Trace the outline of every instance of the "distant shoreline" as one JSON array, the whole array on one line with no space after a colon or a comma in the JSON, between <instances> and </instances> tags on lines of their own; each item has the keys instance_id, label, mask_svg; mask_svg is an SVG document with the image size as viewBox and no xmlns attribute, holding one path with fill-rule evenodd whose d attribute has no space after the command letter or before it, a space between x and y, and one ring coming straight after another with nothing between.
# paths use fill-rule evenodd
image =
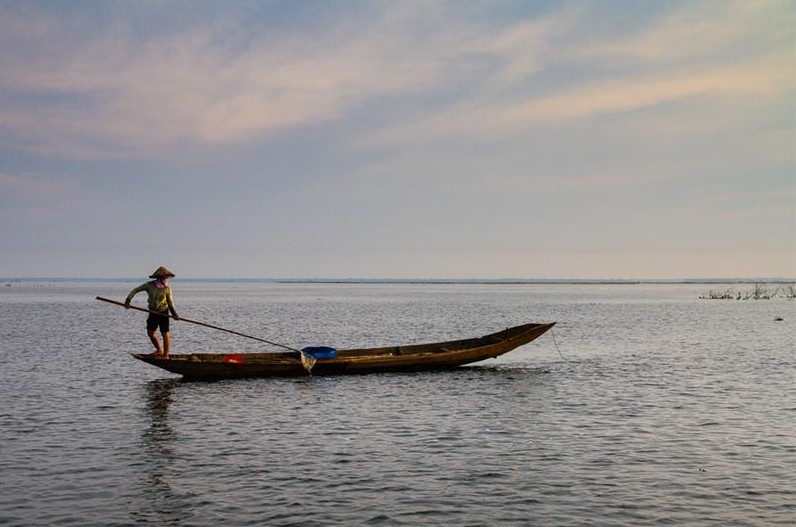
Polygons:
<instances>
[{"instance_id":1,"label":"distant shoreline","mask_svg":"<svg viewBox=\"0 0 796 527\"><path fill-rule=\"evenodd\" d=\"M286 284L369 284L424 285L553 285L629 285L652 284L753 284L757 283L784 284L796 282L796 278L766 277L757 278L690 278L668 279L529 279L514 278L494 279L445 279L389 278L379 279L357 278L175 278L175 281L186 283L263 283ZM15 283L84 283L101 282L136 283L146 279L144 277L128 278L109 278L95 277L91 278L71 277L0 277L0 282L9 285Z\"/></svg>"}]
</instances>

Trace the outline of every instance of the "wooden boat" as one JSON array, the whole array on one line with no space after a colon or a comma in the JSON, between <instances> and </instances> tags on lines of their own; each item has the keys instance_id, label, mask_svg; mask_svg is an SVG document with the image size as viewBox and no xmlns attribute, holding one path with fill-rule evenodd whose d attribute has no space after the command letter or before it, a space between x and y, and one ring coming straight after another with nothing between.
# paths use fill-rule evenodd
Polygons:
<instances>
[{"instance_id":1,"label":"wooden boat","mask_svg":"<svg viewBox=\"0 0 796 527\"><path fill-rule=\"evenodd\" d=\"M299 352L230 354L173 354L166 358L145 354L133 354L135 358L190 379L205 380L239 378L291 376L356 374L386 372L398 372L449 369L502 355L532 341L553 327L555 323L531 323L505 329L482 337L434 343L359 349L337 349L335 358L317 359L311 367L302 361Z\"/></svg>"}]
</instances>

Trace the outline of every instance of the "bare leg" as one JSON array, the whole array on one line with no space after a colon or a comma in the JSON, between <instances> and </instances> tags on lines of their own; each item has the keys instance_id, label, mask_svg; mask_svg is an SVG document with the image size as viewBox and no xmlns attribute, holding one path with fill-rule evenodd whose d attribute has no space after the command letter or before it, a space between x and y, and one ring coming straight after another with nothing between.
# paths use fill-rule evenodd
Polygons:
<instances>
[{"instance_id":1,"label":"bare leg","mask_svg":"<svg viewBox=\"0 0 796 527\"><path fill-rule=\"evenodd\" d=\"M147 333L156 350L155 354L159 356L162 355L162 351L160 343L155 331L147 331Z\"/></svg>"},{"instance_id":2,"label":"bare leg","mask_svg":"<svg viewBox=\"0 0 796 527\"><path fill-rule=\"evenodd\" d=\"M170 347L170 336L169 332L162 332L164 348L163 347L164 353L164 357L168 359Z\"/></svg>"}]
</instances>

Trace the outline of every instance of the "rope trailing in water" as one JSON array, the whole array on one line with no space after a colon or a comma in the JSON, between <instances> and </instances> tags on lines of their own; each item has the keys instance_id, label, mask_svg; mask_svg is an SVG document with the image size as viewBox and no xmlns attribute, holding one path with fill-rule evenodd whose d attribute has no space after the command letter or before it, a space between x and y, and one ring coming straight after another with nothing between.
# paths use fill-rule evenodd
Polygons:
<instances>
[{"instance_id":1,"label":"rope trailing in water","mask_svg":"<svg viewBox=\"0 0 796 527\"><path fill-rule=\"evenodd\" d=\"M550 331L551 336L552 336L555 347L561 358L567 362L571 362L570 361L564 357L559 348L554 334L553 328L551 328Z\"/></svg>"}]
</instances>

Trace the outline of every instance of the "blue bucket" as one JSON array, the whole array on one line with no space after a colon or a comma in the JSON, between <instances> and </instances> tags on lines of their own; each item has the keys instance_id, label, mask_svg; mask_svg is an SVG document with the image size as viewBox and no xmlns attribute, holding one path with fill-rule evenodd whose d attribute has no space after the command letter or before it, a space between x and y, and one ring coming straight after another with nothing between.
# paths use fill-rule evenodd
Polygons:
<instances>
[{"instance_id":1,"label":"blue bucket","mask_svg":"<svg viewBox=\"0 0 796 527\"><path fill-rule=\"evenodd\" d=\"M302 349L304 353L316 359L332 359L336 357L337 351L335 348L323 346L316 346L312 347L306 347Z\"/></svg>"}]
</instances>

